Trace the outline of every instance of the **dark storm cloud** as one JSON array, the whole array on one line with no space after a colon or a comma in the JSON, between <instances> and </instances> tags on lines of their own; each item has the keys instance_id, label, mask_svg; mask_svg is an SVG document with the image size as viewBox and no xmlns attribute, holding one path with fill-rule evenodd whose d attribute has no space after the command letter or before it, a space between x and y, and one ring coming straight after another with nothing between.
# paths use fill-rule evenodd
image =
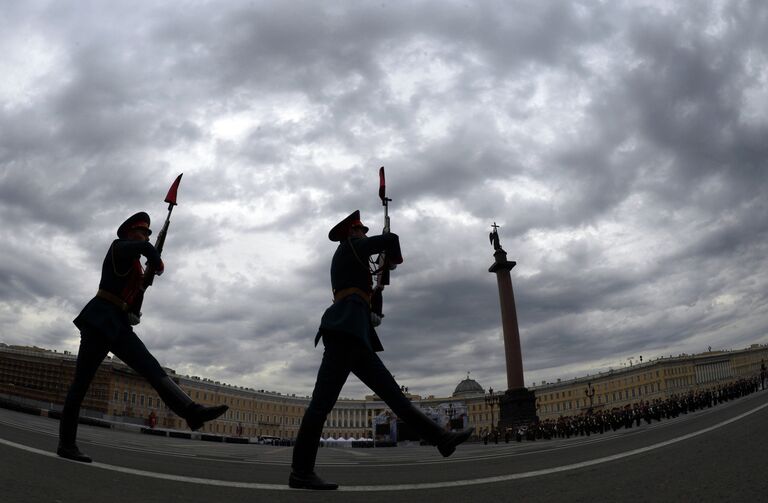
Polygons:
<instances>
[{"instance_id":1,"label":"dark storm cloud","mask_svg":"<svg viewBox=\"0 0 768 503\"><path fill-rule=\"evenodd\" d=\"M0 91L0 217L11 238L0 244L0 337L6 341L75 349L77 335L69 322L95 289L101 262L118 224L134 211L148 210L158 231L166 212L161 199L176 174L185 173L166 251L167 273L154 285L139 332L163 363L190 373L261 389L309 393L322 351L311 346L323 309L330 303L328 268L335 247L325 236L332 225L358 207L373 232L382 227L375 169L386 165L394 231L400 233L406 262L394 272L381 331L387 364L413 391L447 395L468 370L485 387L506 384L495 277L486 271L493 257L487 234L495 220L510 259L519 262L513 273L527 381L579 375L644 354L644 358L766 341L767 242L765 80L768 9L762 3L548 2L285 3L264 1L207 4L25 2L4 8L0 41L12 64ZM366 388L353 378L343 394L362 396Z\"/></svg>"}]
</instances>

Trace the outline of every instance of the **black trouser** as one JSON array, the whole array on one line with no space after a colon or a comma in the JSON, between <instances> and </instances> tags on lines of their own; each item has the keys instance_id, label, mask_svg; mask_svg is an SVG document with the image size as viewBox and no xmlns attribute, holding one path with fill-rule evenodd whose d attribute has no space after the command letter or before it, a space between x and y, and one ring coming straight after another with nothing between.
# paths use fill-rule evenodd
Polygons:
<instances>
[{"instance_id":1,"label":"black trouser","mask_svg":"<svg viewBox=\"0 0 768 503\"><path fill-rule=\"evenodd\" d=\"M325 335L323 339L325 350L310 403L304 414L293 452L292 467L294 471L301 473L313 472L320 437L327 416L334 406L350 372L354 374L383 400L397 416L415 430L423 439L436 444L444 433L441 427L425 415L409 401L381 360L375 353L353 338L336 335L330 336Z\"/></svg>"},{"instance_id":2,"label":"black trouser","mask_svg":"<svg viewBox=\"0 0 768 503\"><path fill-rule=\"evenodd\" d=\"M156 359L151 355L142 342L131 329L126 328L110 343L106 336L97 332L81 332L81 340L77 360L74 380L68 392L62 412L59 434L60 444L71 445L75 443L80 408L82 402L99 366L110 351L121 360L145 378L155 388L162 399L177 415L184 417L185 411L192 401L167 375Z\"/></svg>"}]
</instances>

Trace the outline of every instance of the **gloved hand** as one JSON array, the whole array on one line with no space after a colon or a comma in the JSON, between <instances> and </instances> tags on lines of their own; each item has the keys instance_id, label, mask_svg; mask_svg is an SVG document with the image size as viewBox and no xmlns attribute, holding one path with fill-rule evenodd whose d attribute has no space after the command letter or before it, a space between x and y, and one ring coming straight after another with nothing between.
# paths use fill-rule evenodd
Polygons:
<instances>
[{"instance_id":1,"label":"gloved hand","mask_svg":"<svg viewBox=\"0 0 768 503\"><path fill-rule=\"evenodd\" d=\"M161 258L159 266L156 268L155 273L157 276L161 276L163 274L164 270L164 263Z\"/></svg>"}]
</instances>

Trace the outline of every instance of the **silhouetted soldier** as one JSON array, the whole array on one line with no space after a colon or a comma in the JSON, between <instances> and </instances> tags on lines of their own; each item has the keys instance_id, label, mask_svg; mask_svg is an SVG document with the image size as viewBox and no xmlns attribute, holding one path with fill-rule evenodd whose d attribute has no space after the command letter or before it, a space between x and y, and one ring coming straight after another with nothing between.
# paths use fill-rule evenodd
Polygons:
<instances>
[{"instance_id":1,"label":"silhouetted soldier","mask_svg":"<svg viewBox=\"0 0 768 503\"><path fill-rule=\"evenodd\" d=\"M164 265L155 247L149 242L150 220L148 213L139 212L125 221L117 230L118 239L112 242L103 261L101 278L97 294L83 309L74 322L80 331L81 337L74 379L66 398L60 423L58 453L62 457L83 462L91 462L91 458L81 452L76 444L79 410L84 397L99 366L110 351L121 360L145 378L156 390L164 402L179 416L185 419L190 429L195 430L203 426L204 422L217 418L229 409L225 405L206 407L196 403L170 378L133 331L129 317L130 306L141 293L143 270L139 258L143 255L159 276L164 271Z\"/></svg>"},{"instance_id":2,"label":"silhouetted soldier","mask_svg":"<svg viewBox=\"0 0 768 503\"><path fill-rule=\"evenodd\" d=\"M369 268L369 257L384 251L392 264L401 264L402 260L398 236L392 232L367 238L368 228L361 223L359 211L355 211L332 229L329 234L330 241L340 242L331 262L331 281L335 302L323 314L315 345L322 338L325 349L311 401L304 414L294 447L289 485L293 488L336 490L338 484L326 482L315 474L314 469L319 441L327 415L332 409L342 388L351 372L376 393L398 417L424 439L436 446L443 456L450 456L458 445L469 438L474 428L454 433L445 431L410 402L376 353L384 350L374 328L370 303L373 292L372 272Z\"/></svg>"}]
</instances>

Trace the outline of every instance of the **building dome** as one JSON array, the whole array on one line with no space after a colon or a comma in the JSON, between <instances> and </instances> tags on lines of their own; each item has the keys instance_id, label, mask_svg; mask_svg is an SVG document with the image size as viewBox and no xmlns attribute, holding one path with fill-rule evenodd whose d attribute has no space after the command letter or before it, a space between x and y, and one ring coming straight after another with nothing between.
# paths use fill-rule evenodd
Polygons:
<instances>
[{"instance_id":1,"label":"building dome","mask_svg":"<svg viewBox=\"0 0 768 503\"><path fill-rule=\"evenodd\" d=\"M454 397L468 395L484 394L485 392L481 385L467 376L467 378L461 381L456 387L454 392L452 396Z\"/></svg>"}]
</instances>

